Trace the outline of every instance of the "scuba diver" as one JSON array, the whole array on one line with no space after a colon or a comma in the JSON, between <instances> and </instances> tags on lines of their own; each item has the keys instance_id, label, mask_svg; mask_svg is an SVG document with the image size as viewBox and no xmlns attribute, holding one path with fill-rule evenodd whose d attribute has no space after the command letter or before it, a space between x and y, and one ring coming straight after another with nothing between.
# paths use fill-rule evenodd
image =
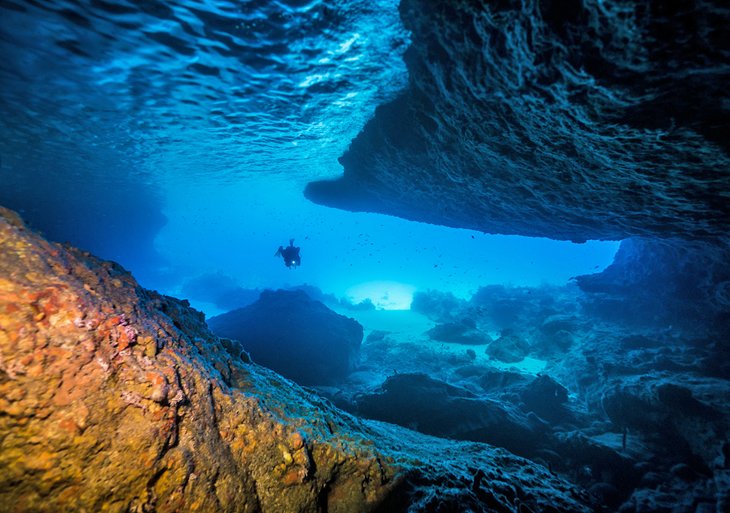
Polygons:
<instances>
[{"instance_id":1,"label":"scuba diver","mask_svg":"<svg viewBox=\"0 0 730 513\"><path fill-rule=\"evenodd\" d=\"M289 246L285 248L280 246L274 256L280 256L284 259L284 264L289 268L295 268L301 265L300 248L293 245L294 239L290 239Z\"/></svg>"}]
</instances>

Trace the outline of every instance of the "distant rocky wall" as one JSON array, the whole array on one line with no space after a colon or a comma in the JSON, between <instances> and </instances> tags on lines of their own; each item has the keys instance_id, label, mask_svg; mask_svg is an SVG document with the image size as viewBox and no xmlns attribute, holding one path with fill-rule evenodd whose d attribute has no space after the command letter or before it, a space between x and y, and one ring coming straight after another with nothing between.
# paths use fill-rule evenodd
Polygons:
<instances>
[{"instance_id":1,"label":"distant rocky wall","mask_svg":"<svg viewBox=\"0 0 730 513\"><path fill-rule=\"evenodd\" d=\"M578 285L587 294L583 305L590 313L627 324L639 324L687 329L701 337L709 329L730 333L730 247L728 243L632 238L622 242L612 264L601 273L576 277Z\"/></svg>"},{"instance_id":2,"label":"distant rocky wall","mask_svg":"<svg viewBox=\"0 0 730 513\"><path fill-rule=\"evenodd\" d=\"M400 7L402 20L413 36L405 56L410 82L399 98L380 107L341 159L345 174L338 180L309 183L305 194L315 202L345 209L381 212L416 220L495 233L528 235L580 241L588 239L623 239L631 236L697 238L724 237L730 225L730 168L726 85L730 80L730 49L726 35L730 14L721 0L685 3L656 0L491 1L481 0L403 0Z\"/></svg>"},{"instance_id":3,"label":"distant rocky wall","mask_svg":"<svg viewBox=\"0 0 730 513\"><path fill-rule=\"evenodd\" d=\"M16 214L0 207L0 512L26 513L71 511L148 512L380 513L450 511L518 511L589 512L587 495L543 468L488 445L441 440L383 424L359 420L334 408L329 402L252 362L238 342L216 337L209 332L201 314L182 301L142 289L128 272L113 262L105 262L77 249L49 242L27 229Z\"/></svg>"}]
</instances>

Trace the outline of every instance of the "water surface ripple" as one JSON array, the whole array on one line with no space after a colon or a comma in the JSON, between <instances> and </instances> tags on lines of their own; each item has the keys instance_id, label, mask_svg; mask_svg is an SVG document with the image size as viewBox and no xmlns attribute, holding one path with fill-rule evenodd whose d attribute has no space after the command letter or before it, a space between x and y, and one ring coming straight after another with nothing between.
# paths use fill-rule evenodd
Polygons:
<instances>
[{"instance_id":1,"label":"water surface ripple","mask_svg":"<svg viewBox=\"0 0 730 513\"><path fill-rule=\"evenodd\" d=\"M47 165L51 173L59 161L83 163L89 158L126 163L112 168L144 174L150 180L186 179L195 175L214 180L231 180L261 172L286 174L303 180L339 173L336 161L379 104L394 96L405 85L406 73L401 57L408 37L399 20L396 0L301 1L145 0L114 1L96 0L7 0L0 4L0 73L0 149L5 165Z\"/></svg>"}]
</instances>

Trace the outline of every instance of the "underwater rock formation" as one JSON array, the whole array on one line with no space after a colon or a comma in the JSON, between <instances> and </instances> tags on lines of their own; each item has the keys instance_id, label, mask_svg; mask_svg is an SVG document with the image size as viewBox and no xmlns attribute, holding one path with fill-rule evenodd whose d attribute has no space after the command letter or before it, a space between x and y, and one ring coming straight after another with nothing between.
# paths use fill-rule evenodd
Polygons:
<instances>
[{"instance_id":1,"label":"underwater rock formation","mask_svg":"<svg viewBox=\"0 0 730 513\"><path fill-rule=\"evenodd\" d=\"M484 344L492 339L476 330L476 324L473 319L467 317L455 322L449 322L438 324L426 332L431 339L450 343L472 345Z\"/></svg>"},{"instance_id":2,"label":"underwater rock formation","mask_svg":"<svg viewBox=\"0 0 730 513\"><path fill-rule=\"evenodd\" d=\"M422 314L439 323L446 323L458 321L453 316L454 311L465 306L465 301L456 297L450 292L445 292L433 290L422 291L418 290L413 293L413 299L411 305L411 310Z\"/></svg>"},{"instance_id":3,"label":"underwater rock formation","mask_svg":"<svg viewBox=\"0 0 730 513\"><path fill-rule=\"evenodd\" d=\"M668 326L692 330L698 336L708 329L730 332L730 242L711 244L700 241L680 241L634 238L622 242L612 264L601 273L576 277L577 285L587 294L582 306L589 312L601 317L635 325Z\"/></svg>"},{"instance_id":4,"label":"underwater rock formation","mask_svg":"<svg viewBox=\"0 0 730 513\"><path fill-rule=\"evenodd\" d=\"M511 333L505 333L496 340L489 344L485 351L490 358L507 363L514 363L522 360L530 353L530 347L528 343L518 335Z\"/></svg>"},{"instance_id":5,"label":"underwater rock formation","mask_svg":"<svg viewBox=\"0 0 730 513\"><path fill-rule=\"evenodd\" d=\"M721 280L702 276L721 276L722 266L709 265L708 252L691 253L704 272L694 267L693 260L648 259L644 266L639 256L617 259L617 267L595 277L599 284L617 295L625 288L627 320L618 315L609 316L595 306L600 297L599 291L585 292L572 282L562 287L483 287L469 300L457 300L444 293L419 292L417 306L435 322L446 323L468 318L485 337L500 329L504 335L519 334L528 353L524 361L506 364L489 358L485 350L496 343L465 347L435 342L425 333L400 338L392 333L371 333L362 345L360 371L370 377L350 380L331 393L350 411L396 423L426 432L494 443L540 463L592 493L607 510L634 513L725 511L730 503L730 411L727 399L730 395L730 349L727 344L727 324L707 323L721 305L706 303L708 317L696 316L684 322L661 323L647 314L678 305L681 299L665 292L678 285L721 285ZM657 304L638 294L642 286L656 291ZM505 431L516 436L493 436ZM642 312L649 318L638 324ZM647 275L661 278L654 282Z\"/></svg>"},{"instance_id":6,"label":"underwater rock formation","mask_svg":"<svg viewBox=\"0 0 730 513\"><path fill-rule=\"evenodd\" d=\"M222 337L237 339L258 363L272 369L302 385L323 385L341 380L354 368L363 336L363 327L355 320L335 313L320 302L312 299L302 290L266 290L261 293L259 300L248 306L208 319L208 325L213 332Z\"/></svg>"},{"instance_id":7,"label":"underwater rock formation","mask_svg":"<svg viewBox=\"0 0 730 513\"><path fill-rule=\"evenodd\" d=\"M454 439L480 441L503 447L517 454L526 455L532 452L537 444L538 434L529 424L524 416L493 400L481 398L465 389L431 378L424 374L398 374L388 378L376 393L363 395L357 399L357 412L365 417L402 425L424 433Z\"/></svg>"},{"instance_id":8,"label":"underwater rock formation","mask_svg":"<svg viewBox=\"0 0 730 513\"><path fill-rule=\"evenodd\" d=\"M527 408L544 418L552 421L556 421L560 419L564 405L568 400L568 392L566 388L547 375L539 375L521 392L521 396Z\"/></svg>"},{"instance_id":9,"label":"underwater rock formation","mask_svg":"<svg viewBox=\"0 0 730 513\"><path fill-rule=\"evenodd\" d=\"M685 4L660 0L547 2L402 0L400 7L402 20L413 36L405 56L410 84L396 100L381 106L341 159L345 174L339 180L310 182L305 195L315 202L346 209L381 212L416 220L495 233L538 236L579 241L589 239L623 239L630 236L726 237L730 212L730 158L728 154L726 92L730 49L724 36L730 15L721 0Z\"/></svg>"},{"instance_id":10,"label":"underwater rock formation","mask_svg":"<svg viewBox=\"0 0 730 513\"><path fill-rule=\"evenodd\" d=\"M586 495L540 466L486 445L441 440L384 424L358 420L332 407L328 402L253 362L237 342L216 337L207 329L202 315L181 301L141 288L129 273L114 263L102 261L78 249L49 242L27 229L16 215L0 207L0 397L0 504L18 512L96 511L131 512L151 511L272 512L419 512L468 510L589 512Z\"/></svg>"},{"instance_id":11,"label":"underwater rock formation","mask_svg":"<svg viewBox=\"0 0 730 513\"><path fill-rule=\"evenodd\" d=\"M724 383L706 378L702 380L688 380L682 376L664 377L643 375L639 378L630 377L614 382L613 386L607 389L602 398L603 409L616 426L641 432L673 441L671 451L682 458L697 474L709 474L716 465L726 443L729 430L726 420L730 414L728 404L721 398L727 391Z\"/></svg>"},{"instance_id":12,"label":"underwater rock formation","mask_svg":"<svg viewBox=\"0 0 730 513\"><path fill-rule=\"evenodd\" d=\"M489 285L480 287L474 294L470 301L470 308L489 315L493 328L502 331L507 331L517 328L538 318L542 318L546 320L558 312L565 312L565 308L571 303L566 303L564 296L566 292L564 288L545 286L539 288L523 287L508 287L501 285Z\"/></svg>"}]
</instances>

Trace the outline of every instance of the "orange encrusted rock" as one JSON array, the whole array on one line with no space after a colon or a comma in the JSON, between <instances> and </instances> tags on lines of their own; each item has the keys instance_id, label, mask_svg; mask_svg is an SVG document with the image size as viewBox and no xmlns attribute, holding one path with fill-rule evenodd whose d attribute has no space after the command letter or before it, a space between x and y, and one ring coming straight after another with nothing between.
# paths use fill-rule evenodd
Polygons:
<instances>
[{"instance_id":1,"label":"orange encrusted rock","mask_svg":"<svg viewBox=\"0 0 730 513\"><path fill-rule=\"evenodd\" d=\"M91 511L130 512L296 512L429 511L433 490L448 486L451 500L478 508L501 503L504 510L516 507L509 498L485 492L496 481L510 480L525 489L533 512L548 504L567 512L589 511L579 493L541 467L486 445L438 440L392 426L359 420L336 409L327 401L254 363L237 344L219 339L208 331L203 315L182 302L141 288L123 268L67 246L50 243L26 228L15 214L0 208L0 511L27 512ZM472 473L478 468L494 479L483 478L479 490L472 489Z\"/></svg>"}]
</instances>

